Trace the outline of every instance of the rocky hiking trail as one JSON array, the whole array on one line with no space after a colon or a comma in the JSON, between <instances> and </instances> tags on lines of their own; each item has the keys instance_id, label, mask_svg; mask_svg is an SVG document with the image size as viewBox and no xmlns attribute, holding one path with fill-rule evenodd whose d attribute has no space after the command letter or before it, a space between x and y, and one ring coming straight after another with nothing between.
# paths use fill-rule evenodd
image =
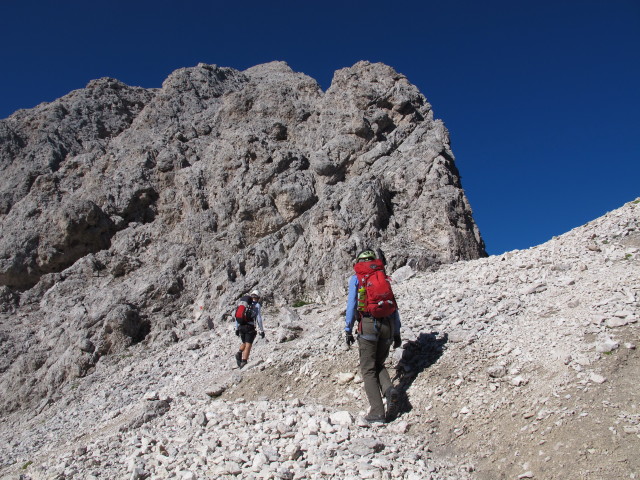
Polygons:
<instances>
[{"instance_id":1,"label":"rocky hiking trail","mask_svg":"<svg viewBox=\"0 0 640 480\"><path fill-rule=\"evenodd\" d=\"M442 266L432 272L416 272L405 266L392 274L403 321L403 348L391 352L389 367L400 367L399 383L404 395L400 418L385 426L365 427L360 418L367 408L358 372L357 350L345 347L342 334L344 307L341 303L265 308L266 341L257 340L248 367L233 370L237 342L231 324L212 311L212 328L155 351L141 342L120 353L102 359L91 374L68 384L58 398L32 412L15 412L2 418L0 425L0 477L29 479L52 478L251 478L568 479L638 478L640 474L640 401L637 383L640 373L638 316L640 300L640 202L636 201L542 245L497 256Z\"/></svg>"}]
</instances>

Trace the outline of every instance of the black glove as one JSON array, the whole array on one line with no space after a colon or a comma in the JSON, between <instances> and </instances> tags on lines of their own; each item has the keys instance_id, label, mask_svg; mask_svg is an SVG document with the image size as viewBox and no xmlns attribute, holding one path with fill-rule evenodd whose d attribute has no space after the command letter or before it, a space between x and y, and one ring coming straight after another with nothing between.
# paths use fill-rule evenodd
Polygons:
<instances>
[{"instance_id":1,"label":"black glove","mask_svg":"<svg viewBox=\"0 0 640 480\"><path fill-rule=\"evenodd\" d=\"M345 339L348 346L353 345L351 344L355 343L355 339L351 332L349 331L347 331L345 335Z\"/></svg>"},{"instance_id":2,"label":"black glove","mask_svg":"<svg viewBox=\"0 0 640 480\"><path fill-rule=\"evenodd\" d=\"M393 348L395 349L400 347L402 343L401 336L399 335L395 335L393 339Z\"/></svg>"},{"instance_id":3,"label":"black glove","mask_svg":"<svg viewBox=\"0 0 640 480\"><path fill-rule=\"evenodd\" d=\"M240 336L240 332L239 329L236 329L235 332L236 336Z\"/></svg>"},{"instance_id":4,"label":"black glove","mask_svg":"<svg viewBox=\"0 0 640 480\"><path fill-rule=\"evenodd\" d=\"M265 337L265 332L263 331L261 332L259 333L261 334L259 334L262 339L266 338Z\"/></svg>"}]
</instances>

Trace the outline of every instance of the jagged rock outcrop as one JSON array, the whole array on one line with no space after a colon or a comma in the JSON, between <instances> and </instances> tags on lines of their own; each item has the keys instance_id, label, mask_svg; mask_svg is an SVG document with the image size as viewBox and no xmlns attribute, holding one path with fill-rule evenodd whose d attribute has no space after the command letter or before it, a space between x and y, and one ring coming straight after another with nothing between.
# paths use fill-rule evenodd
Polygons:
<instances>
[{"instance_id":1,"label":"jagged rock outcrop","mask_svg":"<svg viewBox=\"0 0 640 480\"><path fill-rule=\"evenodd\" d=\"M277 305L300 299L334 299L342 296L353 255L364 246L382 246L391 270L407 265L416 269L485 255L484 246L462 189L444 124L435 118L424 96L402 76L386 65L363 62L336 72L331 87L324 93L312 78L292 71L285 63L275 62L240 71L202 64L176 71L157 89L132 88L112 79L100 79L52 103L21 111L0 122L0 223L0 323L3 355L1 387L13 393L2 398L0 409L14 409L28 399L51 397L68 377L85 375L103 355L117 353L138 342L168 343L217 323L239 295L257 286Z\"/></svg>"}]
</instances>

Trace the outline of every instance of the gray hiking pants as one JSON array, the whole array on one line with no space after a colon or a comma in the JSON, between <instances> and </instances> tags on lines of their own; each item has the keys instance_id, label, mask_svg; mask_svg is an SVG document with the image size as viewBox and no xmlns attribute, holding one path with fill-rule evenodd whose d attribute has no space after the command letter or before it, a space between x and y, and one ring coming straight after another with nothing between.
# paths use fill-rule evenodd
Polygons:
<instances>
[{"instance_id":1,"label":"gray hiking pants","mask_svg":"<svg viewBox=\"0 0 640 480\"><path fill-rule=\"evenodd\" d=\"M393 336L393 326L390 318L376 319L369 317L363 317L358 327L358 338L361 374L363 378L364 387L370 406L370 415L385 416L385 411L382 397L392 385L391 379L384 365L388 356Z\"/></svg>"}]
</instances>

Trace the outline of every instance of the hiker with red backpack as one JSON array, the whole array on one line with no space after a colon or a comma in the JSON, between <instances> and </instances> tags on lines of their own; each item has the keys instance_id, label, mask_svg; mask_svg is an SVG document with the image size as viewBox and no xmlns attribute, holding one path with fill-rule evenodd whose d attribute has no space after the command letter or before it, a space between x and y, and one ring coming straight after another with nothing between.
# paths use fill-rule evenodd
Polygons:
<instances>
[{"instance_id":1,"label":"hiker with red backpack","mask_svg":"<svg viewBox=\"0 0 640 480\"><path fill-rule=\"evenodd\" d=\"M265 336L263 325L263 321L261 313L260 294L256 289L250 293L252 294L241 297L235 313L236 327L235 334L241 338L241 343L239 350L235 355L237 366L241 369L247 364L253 343L258 333L263 340ZM255 329L257 324L258 330Z\"/></svg>"},{"instance_id":2,"label":"hiker with red backpack","mask_svg":"<svg viewBox=\"0 0 640 480\"><path fill-rule=\"evenodd\" d=\"M396 302L390 284L390 278L385 274L383 261L371 250L364 250L358 255L354 268L355 274L350 278L345 324L345 338L348 346L354 343L353 326L358 322L356 336L358 341L361 373L364 381L364 387L371 409L364 419L370 423L384 423L392 420L397 416L399 407L399 392L393 385L390 377L384 365L389 353L390 347L398 348L401 344L400 328L401 324ZM383 395L386 399L387 405L386 413L383 402Z\"/></svg>"}]
</instances>

